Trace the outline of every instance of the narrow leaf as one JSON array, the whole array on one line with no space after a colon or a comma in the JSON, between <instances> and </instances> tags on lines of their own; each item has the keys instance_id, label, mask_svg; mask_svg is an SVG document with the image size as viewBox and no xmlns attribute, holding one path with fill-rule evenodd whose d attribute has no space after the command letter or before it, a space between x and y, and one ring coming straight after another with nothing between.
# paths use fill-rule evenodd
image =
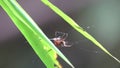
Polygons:
<instances>
[{"instance_id":1,"label":"narrow leaf","mask_svg":"<svg viewBox=\"0 0 120 68\"><path fill-rule=\"evenodd\" d=\"M6 12L12 20L13 22L21 32L29 43L35 52L43 62L45 64L47 68L56 68L53 66L57 65L57 67L61 68L61 66L57 60L56 61L57 55L57 53L64 59L69 63L70 63L66 57L60 52L62 51L58 51L60 50L54 46L54 45L47 37L37 25L31 18L21 7L16 1L17 0L0 0L0 4L2 7ZM71 65L72 67L72 64Z\"/></svg>"}]
</instances>

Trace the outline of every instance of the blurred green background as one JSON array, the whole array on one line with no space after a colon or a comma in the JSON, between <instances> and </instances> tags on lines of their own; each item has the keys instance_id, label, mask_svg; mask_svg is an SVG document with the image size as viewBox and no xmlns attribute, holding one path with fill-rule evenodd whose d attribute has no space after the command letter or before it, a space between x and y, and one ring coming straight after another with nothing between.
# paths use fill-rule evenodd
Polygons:
<instances>
[{"instance_id":1,"label":"blurred green background","mask_svg":"<svg viewBox=\"0 0 120 68\"><path fill-rule=\"evenodd\" d=\"M88 40L74 30L62 19L47 7L38 0L17 0L20 4L28 13L37 23L41 28L46 35L50 38L53 38L54 36L55 31L59 31L68 33L69 35L68 39L66 40L70 43L68 44L73 44L72 47L68 48L59 48L64 54L73 64L76 68L120 68L120 64L103 52L101 50ZM106 48L115 56L119 59L120 59L120 35L120 8L120 1L118 0L69 0L69 2L66 0L49 0L56 5L71 17L82 27L99 41ZM1 7L0 8L0 68L45 68L44 64L42 62L37 56L34 52L33 50L19 31ZM58 58L63 66L65 68L69 68L69 67L64 61L59 58Z\"/></svg>"}]
</instances>

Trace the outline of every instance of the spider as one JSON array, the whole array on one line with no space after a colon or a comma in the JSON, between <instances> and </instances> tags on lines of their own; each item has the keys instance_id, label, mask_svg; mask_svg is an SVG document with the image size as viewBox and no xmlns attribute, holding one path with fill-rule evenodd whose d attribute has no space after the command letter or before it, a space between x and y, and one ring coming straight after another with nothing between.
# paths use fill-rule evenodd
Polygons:
<instances>
[{"instance_id":1,"label":"spider","mask_svg":"<svg viewBox=\"0 0 120 68\"><path fill-rule=\"evenodd\" d=\"M55 37L51 39L50 39L56 46L67 47L71 47L71 45L68 45L66 41L65 41L68 36L68 33L65 33L57 31L55 33Z\"/></svg>"}]
</instances>

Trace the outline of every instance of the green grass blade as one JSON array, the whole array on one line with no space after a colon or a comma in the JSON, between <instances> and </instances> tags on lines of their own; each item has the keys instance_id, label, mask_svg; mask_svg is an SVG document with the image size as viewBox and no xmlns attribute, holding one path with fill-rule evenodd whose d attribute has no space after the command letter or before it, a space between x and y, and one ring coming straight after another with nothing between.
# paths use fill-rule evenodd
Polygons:
<instances>
[{"instance_id":1,"label":"green grass blade","mask_svg":"<svg viewBox=\"0 0 120 68\"><path fill-rule=\"evenodd\" d=\"M91 41L100 48L107 54L113 58L119 63L120 63L120 60L119 60L114 56L105 48L93 37L88 33L81 27L76 23L75 22L74 20L67 15L57 7L47 0L40 0L51 9L57 14L61 17L69 24L77 31L79 32L84 36Z\"/></svg>"},{"instance_id":2,"label":"green grass blade","mask_svg":"<svg viewBox=\"0 0 120 68\"><path fill-rule=\"evenodd\" d=\"M57 58L57 54L55 53L57 53L67 62L74 68L70 62L68 60L59 50L59 49L54 46L54 45L47 37L42 31L30 17L21 7L16 1L17 0L0 0L0 4L2 7L6 12L12 20L17 27L21 32L30 44L33 49L35 52L40 58L46 66L48 68L55 68L54 65L55 64L60 68L61 68L60 64L59 63L56 59Z\"/></svg>"}]
</instances>

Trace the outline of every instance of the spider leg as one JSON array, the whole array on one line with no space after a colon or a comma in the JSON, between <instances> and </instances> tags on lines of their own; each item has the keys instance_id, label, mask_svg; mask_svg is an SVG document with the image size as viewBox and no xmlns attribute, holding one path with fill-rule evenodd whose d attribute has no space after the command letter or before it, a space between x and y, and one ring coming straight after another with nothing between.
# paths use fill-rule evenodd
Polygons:
<instances>
[{"instance_id":1,"label":"spider leg","mask_svg":"<svg viewBox=\"0 0 120 68\"><path fill-rule=\"evenodd\" d=\"M73 45L67 45L65 41L62 42L64 43L60 46L65 47L71 47Z\"/></svg>"},{"instance_id":2,"label":"spider leg","mask_svg":"<svg viewBox=\"0 0 120 68\"><path fill-rule=\"evenodd\" d=\"M65 40L68 36L68 33L65 33L65 38L64 36Z\"/></svg>"},{"instance_id":3,"label":"spider leg","mask_svg":"<svg viewBox=\"0 0 120 68\"><path fill-rule=\"evenodd\" d=\"M55 37L59 37L58 36L59 31L55 31Z\"/></svg>"},{"instance_id":4,"label":"spider leg","mask_svg":"<svg viewBox=\"0 0 120 68\"><path fill-rule=\"evenodd\" d=\"M68 36L66 36L67 34L68 33L64 33L62 32L56 31L55 33L55 37L59 37L63 39L63 38Z\"/></svg>"},{"instance_id":5,"label":"spider leg","mask_svg":"<svg viewBox=\"0 0 120 68\"><path fill-rule=\"evenodd\" d=\"M63 36L63 33L58 31L55 32L55 37L59 37Z\"/></svg>"}]
</instances>

